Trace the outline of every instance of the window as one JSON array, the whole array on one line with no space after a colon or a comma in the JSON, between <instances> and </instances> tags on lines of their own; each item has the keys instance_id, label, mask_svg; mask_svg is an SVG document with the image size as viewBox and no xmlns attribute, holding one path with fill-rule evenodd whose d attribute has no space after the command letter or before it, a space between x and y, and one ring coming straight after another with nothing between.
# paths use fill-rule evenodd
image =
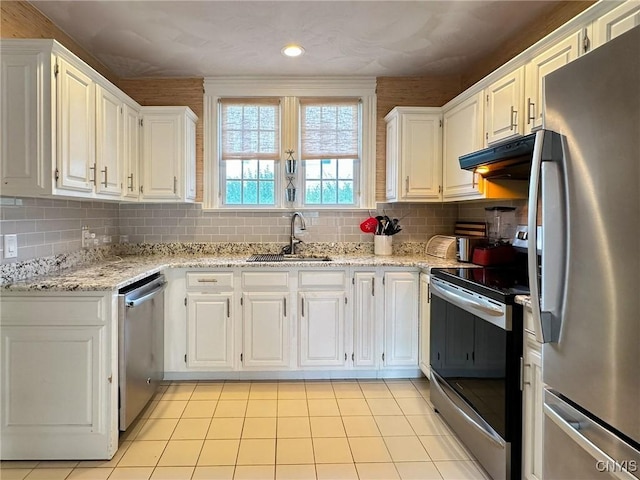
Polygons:
<instances>
[{"instance_id":1,"label":"window","mask_svg":"<svg viewBox=\"0 0 640 480\"><path fill-rule=\"evenodd\" d=\"M304 193L304 204L309 205L357 205L358 178L360 151L360 111L358 99L320 99L312 100L300 99L301 132L300 137L301 151L304 173L302 188Z\"/></svg>"},{"instance_id":2,"label":"window","mask_svg":"<svg viewBox=\"0 0 640 480\"><path fill-rule=\"evenodd\" d=\"M223 201L224 205L255 205L274 206L276 202L275 188L277 163L280 157L279 112L279 99L225 99L220 102L221 118L220 131L221 143L221 162Z\"/></svg>"},{"instance_id":3,"label":"window","mask_svg":"<svg viewBox=\"0 0 640 480\"><path fill-rule=\"evenodd\" d=\"M204 209L278 209L325 208L329 209L370 208L375 205L375 140L376 122L375 77L332 78L238 77L212 77L205 79L204 156ZM298 169L293 173L285 168L289 150L293 150Z\"/></svg>"}]
</instances>

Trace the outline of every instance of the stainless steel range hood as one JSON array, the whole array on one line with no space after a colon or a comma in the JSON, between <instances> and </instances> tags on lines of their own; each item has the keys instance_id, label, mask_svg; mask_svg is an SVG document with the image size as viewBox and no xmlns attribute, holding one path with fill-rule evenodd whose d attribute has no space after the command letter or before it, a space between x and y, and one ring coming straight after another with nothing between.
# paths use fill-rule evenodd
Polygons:
<instances>
[{"instance_id":1,"label":"stainless steel range hood","mask_svg":"<svg viewBox=\"0 0 640 480\"><path fill-rule=\"evenodd\" d=\"M499 179L528 180L530 176L531 164L536 134L534 133L529 135L510 140L476 152L459 157L460 165L462 169L476 172L486 179Z\"/></svg>"}]
</instances>

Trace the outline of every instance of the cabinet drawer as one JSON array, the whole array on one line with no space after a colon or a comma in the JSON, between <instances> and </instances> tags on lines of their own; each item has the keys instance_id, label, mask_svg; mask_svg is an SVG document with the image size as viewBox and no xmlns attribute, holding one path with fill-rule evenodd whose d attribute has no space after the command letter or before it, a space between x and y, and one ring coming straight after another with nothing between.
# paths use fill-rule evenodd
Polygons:
<instances>
[{"instance_id":1,"label":"cabinet drawer","mask_svg":"<svg viewBox=\"0 0 640 480\"><path fill-rule=\"evenodd\" d=\"M243 289L255 287L282 288L288 288L289 284L289 276L288 272L280 271L274 272L242 272L242 285Z\"/></svg>"},{"instance_id":2,"label":"cabinet drawer","mask_svg":"<svg viewBox=\"0 0 640 480\"><path fill-rule=\"evenodd\" d=\"M187 272L187 288L196 288L200 289L204 288L213 289L233 289L233 272Z\"/></svg>"},{"instance_id":3,"label":"cabinet drawer","mask_svg":"<svg viewBox=\"0 0 640 480\"><path fill-rule=\"evenodd\" d=\"M324 271L300 271L299 276L299 284L301 288L306 287L338 287L343 288L345 284L345 271Z\"/></svg>"}]
</instances>

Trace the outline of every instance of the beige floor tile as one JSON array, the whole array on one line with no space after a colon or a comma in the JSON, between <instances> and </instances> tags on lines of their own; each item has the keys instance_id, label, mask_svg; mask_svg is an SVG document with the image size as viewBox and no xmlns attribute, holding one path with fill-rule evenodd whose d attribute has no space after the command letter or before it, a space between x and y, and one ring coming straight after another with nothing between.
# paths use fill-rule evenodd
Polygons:
<instances>
[{"instance_id":1,"label":"beige floor tile","mask_svg":"<svg viewBox=\"0 0 640 480\"><path fill-rule=\"evenodd\" d=\"M403 462L394 464L400 476L401 480L443 480L434 463L430 462Z\"/></svg>"},{"instance_id":2,"label":"beige floor tile","mask_svg":"<svg viewBox=\"0 0 640 480\"><path fill-rule=\"evenodd\" d=\"M339 398L337 399L340 412L342 416L372 415L371 411L370 411L366 401L364 399L344 398Z\"/></svg>"},{"instance_id":3,"label":"beige floor tile","mask_svg":"<svg viewBox=\"0 0 640 480\"><path fill-rule=\"evenodd\" d=\"M358 480L358 475L354 463L348 463L346 464L316 464L317 480Z\"/></svg>"},{"instance_id":4,"label":"beige floor tile","mask_svg":"<svg viewBox=\"0 0 640 480\"><path fill-rule=\"evenodd\" d=\"M0 474L0 478L3 480L24 480L25 477L31 473L32 469L28 468L3 468Z\"/></svg>"},{"instance_id":5,"label":"beige floor tile","mask_svg":"<svg viewBox=\"0 0 640 480\"><path fill-rule=\"evenodd\" d=\"M203 467L197 466L194 471L192 478L192 480L232 480L235 468L235 466L209 466Z\"/></svg>"},{"instance_id":6,"label":"beige floor tile","mask_svg":"<svg viewBox=\"0 0 640 480\"><path fill-rule=\"evenodd\" d=\"M66 479L71 472L73 468L45 468L39 469L37 468L32 470L25 478L27 480L62 480ZM0 477L4 479L4 469Z\"/></svg>"},{"instance_id":7,"label":"beige floor tile","mask_svg":"<svg viewBox=\"0 0 640 480\"><path fill-rule=\"evenodd\" d=\"M335 397L339 399L353 399L364 398L362 391L357 381L353 381L351 382L332 382L332 386L334 391Z\"/></svg>"},{"instance_id":8,"label":"beige floor tile","mask_svg":"<svg viewBox=\"0 0 640 480\"><path fill-rule=\"evenodd\" d=\"M352 463L353 460L348 442L345 438L313 438L314 456L316 464L323 463L328 463L332 464L337 463Z\"/></svg>"},{"instance_id":9,"label":"beige floor tile","mask_svg":"<svg viewBox=\"0 0 640 480\"><path fill-rule=\"evenodd\" d=\"M399 480L400 478L393 463L356 463L356 468L359 476L359 480Z\"/></svg>"},{"instance_id":10,"label":"beige floor tile","mask_svg":"<svg viewBox=\"0 0 640 480\"><path fill-rule=\"evenodd\" d=\"M405 415L426 415L434 413L433 409L426 400L421 397L417 397L415 398L396 398L396 401Z\"/></svg>"},{"instance_id":11,"label":"beige floor tile","mask_svg":"<svg viewBox=\"0 0 640 480\"><path fill-rule=\"evenodd\" d=\"M278 383L270 383L262 382L260 383L252 383L249 395L249 400L262 399L278 399Z\"/></svg>"},{"instance_id":12,"label":"beige floor tile","mask_svg":"<svg viewBox=\"0 0 640 480\"><path fill-rule=\"evenodd\" d=\"M406 436L384 437L385 443L393 461L396 462L414 462L431 461L431 459L423 446L417 436L413 435L414 436Z\"/></svg>"},{"instance_id":13,"label":"beige floor tile","mask_svg":"<svg viewBox=\"0 0 640 480\"><path fill-rule=\"evenodd\" d=\"M243 430L244 418L239 417L237 418L213 418L206 436L207 439L240 439Z\"/></svg>"},{"instance_id":14,"label":"beige floor tile","mask_svg":"<svg viewBox=\"0 0 640 480\"><path fill-rule=\"evenodd\" d=\"M410 381L387 381L386 383L393 396L396 398L410 398L421 397L421 393L417 390L414 384Z\"/></svg>"},{"instance_id":15,"label":"beige floor tile","mask_svg":"<svg viewBox=\"0 0 640 480\"><path fill-rule=\"evenodd\" d=\"M484 480L488 478L473 461L439 461L434 464L444 480Z\"/></svg>"},{"instance_id":16,"label":"beige floor tile","mask_svg":"<svg viewBox=\"0 0 640 480\"><path fill-rule=\"evenodd\" d=\"M225 383L221 392L220 396L220 400L246 400L249 398L249 394L251 386L250 382L240 382L236 383Z\"/></svg>"},{"instance_id":17,"label":"beige floor tile","mask_svg":"<svg viewBox=\"0 0 640 480\"><path fill-rule=\"evenodd\" d=\"M281 417L277 419L277 438L310 438L311 434L309 417Z\"/></svg>"},{"instance_id":18,"label":"beige floor tile","mask_svg":"<svg viewBox=\"0 0 640 480\"><path fill-rule=\"evenodd\" d=\"M293 417L308 416L307 400L289 399L282 400L278 399L278 417Z\"/></svg>"},{"instance_id":19,"label":"beige floor tile","mask_svg":"<svg viewBox=\"0 0 640 480\"><path fill-rule=\"evenodd\" d=\"M205 440L202 450L198 459L197 466L203 466L236 465L236 462L240 440Z\"/></svg>"},{"instance_id":20,"label":"beige floor tile","mask_svg":"<svg viewBox=\"0 0 640 480\"><path fill-rule=\"evenodd\" d=\"M151 480L191 480L194 469L193 465L186 467L156 467L151 476Z\"/></svg>"},{"instance_id":21,"label":"beige floor tile","mask_svg":"<svg viewBox=\"0 0 640 480\"><path fill-rule=\"evenodd\" d=\"M162 401L173 400L189 400L192 394L195 389L197 384L183 384L171 385L167 387L162 397Z\"/></svg>"},{"instance_id":22,"label":"beige floor tile","mask_svg":"<svg viewBox=\"0 0 640 480\"><path fill-rule=\"evenodd\" d=\"M106 480L113 471L113 468L75 468L67 478L67 480ZM0 475L0 478L5 479L4 475Z\"/></svg>"},{"instance_id":23,"label":"beige floor tile","mask_svg":"<svg viewBox=\"0 0 640 480\"><path fill-rule=\"evenodd\" d=\"M382 437L349 437L349 442L354 461L357 463L364 463L373 462L377 463L386 462L390 462L391 458Z\"/></svg>"},{"instance_id":24,"label":"beige floor tile","mask_svg":"<svg viewBox=\"0 0 640 480\"><path fill-rule=\"evenodd\" d=\"M347 436L344 429L342 417L337 416L335 417L309 417L310 419L312 436L318 438L323 437L328 438L343 437ZM364 417L349 417L352 418L366 418Z\"/></svg>"},{"instance_id":25,"label":"beige floor tile","mask_svg":"<svg viewBox=\"0 0 640 480\"><path fill-rule=\"evenodd\" d=\"M275 439L242 439L241 441L236 465L270 465L275 464L275 449L276 443Z\"/></svg>"},{"instance_id":26,"label":"beige floor tile","mask_svg":"<svg viewBox=\"0 0 640 480\"><path fill-rule=\"evenodd\" d=\"M416 434L420 436L427 435L452 435L452 432L440 417L436 414L432 414L428 415L419 415L415 416L411 415L405 416Z\"/></svg>"},{"instance_id":27,"label":"beige floor tile","mask_svg":"<svg viewBox=\"0 0 640 480\"><path fill-rule=\"evenodd\" d=\"M259 466L237 466L235 470L234 476L234 480L269 480L274 478L275 472L275 465L266 466L268 465L261 465Z\"/></svg>"},{"instance_id":28,"label":"beige floor tile","mask_svg":"<svg viewBox=\"0 0 640 480\"><path fill-rule=\"evenodd\" d=\"M120 443L117 451L114 456L109 460L87 461L80 461L77 468L111 468L116 467L118 463L121 459L126 451L133 442L128 441Z\"/></svg>"},{"instance_id":29,"label":"beige floor tile","mask_svg":"<svg viewBox=\"0 0 640 480\"><path fill-rule=\"evenodd\" d=\"M372 399L367 399L367 403L373 415L404 415L400 408L396 402L393 398L389 399L371 398Z\"/></svg>"},{"instance_id":30,"label":"beige floor tile","mask_svg":"<svg viewBox=\"0 0 640 480\"><path fill-rule=\"evenodd\" d=\"M120 432L119 440L120 442L125 441L132 441L136 439L138 434L148 419L144 418L138 417L135 421L131 423L125 432Z\"/></svg>"},{"instance_id":31,"label":"beige floor tile","mask_svg":"<svg viewBox=\"0 0 640 480\"><path fill-rule=\"evenodd\" d=\"M360 387L362 391L365 398L392 398L392 394L384 382L360 382Z\"/></svg>"},{"instance_id":32,"label":"beige floor tile","mask_svg":"<svg viewBox=\"0 0 640 480\"><path fill-rule=\"evenodd\" d=\"M190 399L193 400L218 400L220 396L223 387L223 383L199 383L196 387Z\"/></svg>"},{"instance_id":33,"label":"beige floor tile","mask_svg":"<svg viewBox=\"0 0 640 480\"><path fill-rule=\"evenodd\" d=\"M35 468L41 469L44 468L74 468L78 466L79 461L40 461Z\"/></svg>"},{"instance_id":34,"label":"beige floor tile","mask_svg":"<svg viewBox=\"0 0 640 480\"><path fill-rule=\"evenodd\" d=\"M276 473L275 480L316 480L316 470L315 465L284 465L278 464L276 467Z\"/></svg>"},{"instance_id":35,"label":"beige floor tile","mask_svg":"<svg viewBox=\"0 0 640 480\"><path fill-rule=\"evenodd\" d=\"M215 410L214 417L244 417L246 410L247 400L219 400Z\"/></svg>"},{"instance_id":36,"label":"beige floor tile","mask_svg":"<svg viewBox=\"0 0 640 480\"><path fill-rule=\"evenodd\" d=\"M340 411L338 405L335 399L308 399L307 401L309 412L309 416L340 416Z\"/></svg>"},{"instance_id":37,"label":"beige floor tile","mask_svg":"<svg viewBox=\"0 0 640 480\"><path fill-rule=\"evenodd\" d=\"M343 422L347 436L352 437L382 436L381 435L373 416L352 416L348 417L342 417Z\"/></svg>"},{"instance_id":38,"label":"beige floor tile","mask_svg":"<svg viewBox=\"0 0 640 480\"><path fill-rule=\"evenodd\" d=\"M211 400L202 400L200 401L189 401L182 415L182 418L211 418L213 415L217 405L217 401Z\"/></svg>"},{"instance_id":39,"label":"beige floor tile","mask_svg":"<svg viewBox=\"0 0 640 480\"><path fill-rule=\"evenodd\" d=\"M312 440L310 439L278 439L276 450L276 464L283 464L292 465L299 464L314 464L314 458Z\"/></svg>"},{"instance_id":40,"label":"beige floor tile","mask_svg":"<svg viewBox=\"0 0 640 480\"><path fill-rule=\"evenodd\" d=\"M246 412L246 417L277 417L277 407L278 401L274 399L249 399Z\"/></svg>"},{"instance_id":41,"label":"beige floor tile","mask_svg":"<svg viewBox=\"0 0 640 480\"><path fill-rule=\"evenodd\" d=\"M115 468L109 478L109 480L148 480L153 472L153 467L119 467Z\"/></svg>"},{"instance_id":42,"label":"beige floor tile","mask_svg":"<svg viewBox=\"0 0 640 480\"><path fill-rule=\"evenodd\" d=\"M153 418L147 420L142 427L135 438L135 440L169 440L171 437L179 420L178 418L169 419L159 418Z\"/></svg>"},{"instance_id":43,"label":"beige floor tile","mask_svg":"<svg viewBox=\"0 0 640 480\"><path fill-rule=\"evenodd\" d=\"M335 394L331 382L326 381L324 382L306 382L305 387L306 391L307 399L331 399L335 398Z\"/></svg>"},{"instance_id":44,"label":"beige floor tile","mask_svg":"<svg viewBox=\"0 0 640 480\"><path fill-rule=\"evenodd\" d=\"M211 422L211 418L185 418L180 419L171 437L172 440L201 440L205 439Z\"/></svg>"},{"instance_id":45,"label":"beige floor tile","mask_svg":"<svg viewBox=\"0 0 640 480\"><path fill-rule=\"evenodd\" d=\"M469 460L470 458L464 449L454 437L450 436L420 436L419 438L433 462L442 461Z\"/></svg>"},{"instance_id":46,"label":"beige floor tile","mask_svg":"<svg viewBox=\"0 0 640 480\"><path fill-rule=\"evenodd\" d=\"M276 439L276 417L269 417L267 418L245 418L242 434L242 438L265 439Z\"/></svg>"},{"instance_id":47,"label":"beige floor tile","mask_svg":"<svg viewBox=\"0 0 640 480\"><path fill-rule=\"evenodd\" d=\"M152 412L156 409L159 402L159 401L154 400L150 402L143 408L143 409L139 415L139 419L145 419L149 418Z\"/></svg>"},{"instance_id":48,"label":"beige floor tile","mask_svg":"<svg viewBox=\"0 0 640 480\"><path fill-rule=\"evenodd\" d=\"M34 468L38 465L39 461L20 461L4 460L0 462L0 470L13 469L30 469Z\"/></svg>"},{"instance_id":49,"label":"beige floor tile","mask_svg":"<svg viewBox=\"0 0 640 480\"><path fill-rule=\"evenodd\" d=\"M196 465L204 440L170 440L166 446L164 451L158 463L158 466L176 466L192 466Z\"/></svg>"},{"instance_id":50,"label":"beige floor tile","mask_svg":"<svg viewBox=\"0 0 640 480\"><path fill-rule=\"evenodd\" d=\"M156 465L163 452L167 442L165 441L134 441L127 450L118 464L118 468L123 467L152 467Z\"/></svg>"},{"instance_id":51,"label":"beige floor tile","mask_svg":"<svg viewBox=\"0 0 640 480\"><path fill-rule=\"evenodd\" d=\"M282 382L278 384L278 399L291 400L297 399L298 400L302 399L306 399L306 391L304 382Z\"/></svg>"},{"instance_id":52,"label":"beige floor tile","mask_svg":"<svg viewBox=\"0 0 640 480\"><path fill-rule=\"evenodd\" d=\"M374 418L380 431L383 436L410 436L415 434L410 424L404 416L375 416Z\"/></svg>"},{"instance_id":53,"label":"beige floor tile","mask_svg":"<svg viewBox=\"0 0 640 480\"><path fill-rule=\"evenodd\" d=\"M184 400L176 401L165 401L163 400L158 402L156 408L149 414L149 418L180 418L188 402Z\"/></svg>"}]
</instances>

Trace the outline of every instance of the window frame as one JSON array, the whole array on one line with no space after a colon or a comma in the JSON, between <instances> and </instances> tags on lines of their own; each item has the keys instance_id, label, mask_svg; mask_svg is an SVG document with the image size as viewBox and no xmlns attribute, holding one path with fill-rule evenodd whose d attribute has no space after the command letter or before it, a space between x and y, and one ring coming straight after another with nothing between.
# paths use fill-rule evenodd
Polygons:
<instances>
[{"instance_id":1,"label":"window frame","mask_svg":"<svg viewBox=\"0 0 640 480\"><path fill-rule=\"evenodd\" d=\"M230 210L289 211L293 209L312 210L357 210L375 208L376 130L376 77L207 77L204 81L204 110L203 121L204 141L203 210ZM281 97L281 155L276 176L276 206L271 208L257 205L223 205L220 186L221 172L219 157L218 99L227 97L245 98L256 97ZM303 97L356 97L361 99L361 131L359 177L359 204L344 206L338 204L326 205L303 205L302 174L298 133L299 98ZM300 162L295 181L298 189L295 203L287 203L284 199L285 178L283 165L289 145L294 145L294 158Z\"/></svg>"}]
</instances>

